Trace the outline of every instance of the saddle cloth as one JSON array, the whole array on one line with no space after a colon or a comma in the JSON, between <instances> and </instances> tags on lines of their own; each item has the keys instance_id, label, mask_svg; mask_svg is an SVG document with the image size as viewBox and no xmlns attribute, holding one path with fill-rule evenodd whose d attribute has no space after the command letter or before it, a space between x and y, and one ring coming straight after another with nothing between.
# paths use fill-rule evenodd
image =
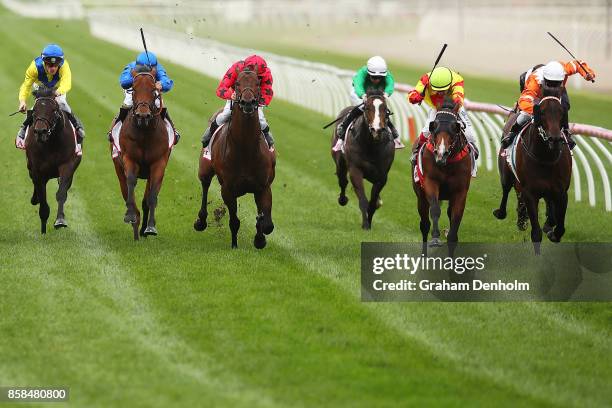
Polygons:
<instances>
[{"instance_id":1,"label":"saddle cloth","mask_svg":"<svg viewBox=\"0 0 612 408\"><path fill-rule=\"evenodd\" d=\"M212 147L216 136L219 132L225 125L225 123L221 125L217 128L217 129L212 136L210 141L208 145L204 150L202 156L203 157L209 160L212 160ZM269 150L271 148L270 147L262 132L261 135L264 139L265 142L268 147Z\"/></svg>"},{"instance_id":2,"label":"saddle cloth","mask_svg":"<svg viewBox=\"0 0 612 408\"><path fill-rule=\"evenodd\" d=\"M423 189L426 175L425 175L424 171L422 158L425 148L433 152L433 146L429 142L422 145L419 150L417 154L417 160L414 169L413 173L414 181L418 183ZM475 178L477 175L477 171L478 165L474 155L474 150L466 145L463 151L449 160L449 162L457 161L462 159L466 154L470 154L471 164L471 177Z\"/></svg>"},{"instance_id":3,"label":"saddle cloth","mask_svg":"<svg viewBox=\"0 0 612 408\"><path fill-rule=\"evenodd\" d=\"M112 146L113 144L111 155L113 159L117 157L121 154L121 150L119 141L120 131L122 126L122 122L117 122L114 126L111 132L112 140ZM168 146L171 151L174 147L174 143L175 135L172 126L168 120L164 119L166 130L168 137Z\"/></svg>"}]
</instances>

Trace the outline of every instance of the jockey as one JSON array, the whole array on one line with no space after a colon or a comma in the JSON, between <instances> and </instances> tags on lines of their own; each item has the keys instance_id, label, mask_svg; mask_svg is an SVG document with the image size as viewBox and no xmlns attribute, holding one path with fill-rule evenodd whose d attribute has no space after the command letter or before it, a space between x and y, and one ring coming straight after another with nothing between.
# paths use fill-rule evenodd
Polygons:
<instances>
[{"instance_id":1,"label":"jockey","mask_svg":"<svg viewBox=\"0 0 612 408\"><path fill-rule=\"evenodd\" d=\"M575 143L571 136L569 129L569 123L568 112L570 108L569 98L565 86L568 77L578 72L588 81L595 78L595 72L583 61L574 60L566 63L558 61L552 61L542 66L537 66L524 73L526 80L523 88L521 80L521 95L518 102L518 106L520 112L514 124L507 135L502 138L501 145L503 148L507 148L524 127L532 120L533 109L536 99L542 98L542 86L557 88L562 86L561 101L565 111L563 117L561 126L567 136L569 149L573 149ZM579 66L582 64L583 69Z\"/></svg>"},{"instance_id":2,"label":"jockey","mask_svg":"<svg viewBox=\"0 0 612 408\"><path fill-rule=\"evenodd\" d=\"M109 138L116 123L121 122L126 118L128 113L133 105L132 91L133 80L132 71L136 66L145 65L152 67L156 69L156 88L158 92L166 93L172 89L174 82L168 76L164 67L159 63L155 54L151 52L141 52L135 60L126 65L119 77L119 82L124 91L125 96L121 107L119 113L112 123L109 133ZM174 144L177 144L180 138L180 134L175 127L166 107L162 105L161 116L170 122L175 134Z\"/></svg>"},{"instance_id":3,"label":"jockey","mask_svg":"<svg viewBox=\"0 0 612 408\"><path fill-rule=\"evenodd\" d=\"M340 151L342 149L347 128L364 110L367 90L371 88L383 90L387 99L394 91L394 79L392 74L387 68L386 60L379 56L374 56L369 59L366 64L359 69L353 77L352 88L350 93L351 101L355 106L346 116L337 128L337 141L332 151ZM394 144L396 149L401 149L405 147L399 139L399 134L390 119L387 122L393 136Z\"/></svg>"},{"instance_id":4,"label":"jockey","mask_svg":"<svg viewBox=\"0 0 612 408\"><path fill-rule=\"evenodd\" d=\"M263 107L268 106L273 98L273 92L272 87L273 79L269 68L265 60L261 57L257 55L251 55L243 60L235 62L227 71L218 86L216 93L218 97L227 100L222 112L217 115L205 132L202 139L203 148L207 148L211 138L219 126L229 121L231 114L232 104L236 99L236 94L234 89L239 73L247 69L252 69L257 68L257 73L260 80L260 107L258 110L258 115L261 129L271 151L273 150L274 141L268 124L264 116Z\"/></svg>"},{"instance_id":5,"label":"jockey","mask_svg":"<svg viewBox=\"0 0 612 408\"><path fill-rule=\"evenodd\" d=\"M464 80L458 73L446 67L437 67L433 71L423 75L413 90L408 95L409 102L413 104L419 104L423 101L431 107L427 120L422 129L417 143L413 149L411 161L412 160L413 165L416 161L417 153L422 145L427 142L430 135L429 126L431 122L435 120L437 110L444 104L445 97L450 96L456 105L460 106L458 113L459 118L465 126L463 132L474 154L474 159L478 159L479 153L475 141L472 124L464 107Z\"/></svg>"},{"instance_id":6,"label":"jockey","mask_svg":"<svg viewBox=\"0 0 612 408\"><path fill-rule=\"evenodd\" d=\"M85 134L83 126L80 120L73 114L71 109L66 100L66 96L71 87L71 71L68 62L64 57L64 53L61 47L55 44L48 44L43 50L40 56L36 57L30 64L25 73L25 78L19 89L19 111L27 113L26 118L21 127L17 136L23 140L25 137L26 128L32 124L32 110L27 110L27 97L31 93L33 85L38 86L42 85L51 88L55 88L55 98L61 110L65 112L76 131L77 143L82 144Z\"/></svg>"}]
</instances>

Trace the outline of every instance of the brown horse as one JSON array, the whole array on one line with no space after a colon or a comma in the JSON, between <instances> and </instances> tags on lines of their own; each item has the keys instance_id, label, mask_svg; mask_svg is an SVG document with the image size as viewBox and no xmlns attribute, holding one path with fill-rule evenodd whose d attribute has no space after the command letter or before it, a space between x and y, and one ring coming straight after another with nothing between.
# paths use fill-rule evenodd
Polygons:
<instances>
[{"instance_id":1,"label":"brown horse","mask_svg":"<svg viewBox=\"0 0 612 408\"><path fill-rule=\"evenodd\" d=\"M567 192L571 181L572 158L566 140L562 135L561 124L565 110L562 105L561 98L562 88L543 88L543 98L534 107L533 121L525 128L515 149L516 153L514 160L516 172L516 177L507 162L503 149L499 151L498 160L502 190L502 197L499 208L494 211L494 216L499 219L505 219L509 191L514 187L517 192L519 221L527 213L532 227L531 237L536 255L540 253L542 233L538 217L538 201L543 198L546 203L546 221L543 228L551 242L559 242L565 231L565 217L568 200Z\"/></svg>"},{"instance_id":2,"label":"brown horse","mask_svg":"<svg viewBox=\"0 0 612 408\"><path fill-rule=\"evenodd\" d=\"M139 239L140 214L135 201L135 189L138 178L147 179L142 205L144 213L144 217L140 231L141 236L157 235L155 212L159 193L171 150L169 146L166 124L161 116L162 106L161 95L155 87L156 69L145 66L138 66L132 72L133 80L133 105L122 125L119 138L121 154L113 160L123 197L126 203L127 210L123 221L132 225L134 241Z\"/></svg>"},{"instance_id":3,"label":"brown horse","mask_svg":"<svg viewBox=\"0 0 612 408\"><path fill-rule=\"evenodd\" d=\"M413 179L413 187L418 200L418 210L420 217L420 228L422 235L424 255L427 253L427 240L431 225L430 218L433 222L432 239L429 245L434 246L441 246L439 225L438 224L441 213L440 200L448 200L447 216L450 222L450 226L447 238L451 254L458 241L458 233L464 210L471 179L471 160L466 139L463 133L463 126L457 114L459 107L454 105L448 98L438 111L434 120L430 123L429 128L431 134L430 139L422 149L422 156L421 160L423 179L422 183Z\"/></svg>"},{"instance_id":4,"label":"brown horse","mask_svg":"<svg viewBox=\"0 0 612 408\"><path fill-rule=\"evenodd\" d=\"M363 114L355 120L346 140L344 151L332 151L332 158L336 166L336 172L340 189L338 201L341 206L345 206L348 201L345 192L348 183L347 172L359 201L360 208L362 215L362 229L370 230L374 213L379 206L379 196L387 181L388 173L394 160L395 150L391 135L387 130L386 122L388 113L383 92L375 90L368 90ZM371 195L369 202L366 196L363 183L364 178L372 183ZM350 106L341 111L340 116L342 117L348 114L354 107ZM337 128L334 128L332 136L332 147L337 141Z\"/></svg>"},{"instance_id":5,"label":"brown horse","mask_svg":"<svg viewBox=\"0 0 612 408\"><path fill-rule=\"evenodd\" d=\"M25 144L28 171L34 185L34 191L30 201L33 206L39 204L39 215L41 222L41 233L46 234L46 225L50 211L46 196L46 186L49 179L59 178L59 186L56 196L58 207L54 228L58 229L68 226L65 220L64 205L67 199L67 193L71 186L74 174L81 161L81 156L76 153L76 140L75 131L70 122L66 113L62 111L55 99L55 89L42 87L33 93L36 99L33 109L33 123L29 128Z\"/></svg>"},{"instance_id":6,"label":"brown horse","mask_svg":"<svg viewBox=\"0 0 612 408\"><path fill-rule=\"evenodd\" d=\"M229 223L232 236L232 248L237 248L237 236L240 225L240 221L237 215L237 198L248 193L254 193L258 214L256 218L256 234L254 238L254 246L260 250L266 246L266 236L274 230L271 213L272 207L272 196L271 185L274 179L276 158L275 153L270 151L262 135L258 117L259 102L261 97L259 80L256 69L239 72L235 87L236 100L233 104L229 123L219 129L211 147L211 161L201 154L199 165L199 177L202 187L202 203L193 228L197 231L203 231L207 226L207 202L208 192L213 176L216 174L221 187L222 198L229 211L230 218Z\"/></svg>"}]
</instances>

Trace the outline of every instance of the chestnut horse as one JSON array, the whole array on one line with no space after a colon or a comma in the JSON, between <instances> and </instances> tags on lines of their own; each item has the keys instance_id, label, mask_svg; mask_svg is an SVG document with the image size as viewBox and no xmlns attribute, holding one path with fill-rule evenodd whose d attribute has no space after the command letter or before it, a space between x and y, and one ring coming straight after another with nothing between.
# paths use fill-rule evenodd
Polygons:
<instances>
[{"instance_id":1,"label":"chestnut horse","mask_svg":"<svg viewBox=\"0 0 612 408\"><path fill-rule=\"evenodd\" d=\"M552 242L559 242L565 231L565 217L568 200L568 191L571 179L572 163L571 154L561 130L561 123L565 109L562 105L561 98L562 88L543 88L543 98L534 107L533 121L525 128L515 149L516 153L514 158L516 173L516 177L508 165L503 148L498 155L498 161L502 190L502 197L499 208L494 211L494 216L499 219L505 219L509 191L514 187L517 192L518 201L517 206L520 220L526 209L531 225L531 237L534 247L535 253L539 255L542 236L542 229L539 224L538 211L539 200L543 198L546 204L546 219L543 229Z\"/></svg>"},{"instance_id":2,"label":"chestnut horse","mask_svg":"<svg viewBox=\"0 0 612 408\"><path fill-rule=\"evenodd\" d=\"M257 207L256 230L254 245L259 250L266 246L266 235L272 233L274 226L272 219L272 196L271 185L274 179L276 159L275 152L271 152L263 137L258 117L259 102L261 97L259 80L256 66L253 70L248 69L239 73L235 87L236 100L233 104L229 122L219 129L211 143L211 160L203 156L204 148L200 157L198 174L202 187L202 203L193 228L197 231L203 231L207 226L207 197L212 178L216 175L221 187L222 198L229 211L232 248L237 248L237 236L240 225L240 221L237 215L237 198L249 193L254 194Z\"/></svg>"},{"instance_id":3,"label":"chestnut horse","mask_svg":"<svg viewBox=\"0 0 612 408\"><path fill-rule=\"evenodd\" d=\"M345 192L348 183L347 172L359 201L359 205L362 215L362 229L370 230L374 213L380 205L379 196L387 181L388 173L394 160L395 150L391 135L386 126L388 112L383 91L368 90L363 114L355 120L346 138L344 151L332 151L332 157L336 166L336 172L340 189L338 203L342 206L346 205L348 201ZM369 202L366 196L363 183L364 178L373 184ZM337 142L337 127L335 127L332 136L332 147ZM340 116L347 115L354 107L350 106L341 111Z\"/></svg>"},{"instance_id":4,"label":"chestnut horse","mask_svg":"<svg viewBox=\"0 0 612 408\"><path fill-rule=\"evenodd\" d=\"M423 178L422 184L413 178L413 187L418 200L418 210L420 217L420 229L422 236L424 254L427 254L427 242L432 220L433 222L432 239L429 245L434 246L441 246L439 220L441 213L440 200L448 200L447 216L450 222L450 226L447 238L451 255L458 241L458 232L463 215L471 179L471 167L472 163L466 138L463 132L463 125L457 114L459 107L447 98L429 126L431 135L428 142L423 146L421 159Z\"/></svg>"},{"instance_id":5,"label":"chestnut horse","mask_svg":"<svg viewBox=\"0 0 612 408\"><path fill-rule=\"evenodd\" d=\"M156 70L147 66L137 66L132 72L133 80L133 105L122 125L119 140L121 151L120 155L113 160L123 197L126 203L127 210L123 221L132 225L134 241L139 239L139 227L141 219L135 200L135 189L138 178L147 179L142 205L144 213L144 217L140 231L141 236L157 235L155 214L159 192L171 151L169 146L166 122L161 116L162 106L161 95L155 87Z\"/></svg>"},{"instance_id":6,"label":"chestnut horse","mask_svg":"<svg viewBox=\"0 0 612 408\"><path fill-rule=\"evenodd\" d=\"M34 185L34 191L30 201L33 206L39 204L39 215L41 223L41 233L46 234L46 225L50 211L46 196L46 186L49 179L58 178L59 186L56 196L58 207L54 228L58 229L68 226L65 220L64 205L67 199L67 193L72 184L73 176L81 161L81 156L76 153L76 142L75 131L70 122L66 113L61 110L59 105L55 99L55 89L40 87L34 94L36 100L32 110L33 119L32 124L29 128L25 144L28 171Z\"/></svg>"}]
</instances>

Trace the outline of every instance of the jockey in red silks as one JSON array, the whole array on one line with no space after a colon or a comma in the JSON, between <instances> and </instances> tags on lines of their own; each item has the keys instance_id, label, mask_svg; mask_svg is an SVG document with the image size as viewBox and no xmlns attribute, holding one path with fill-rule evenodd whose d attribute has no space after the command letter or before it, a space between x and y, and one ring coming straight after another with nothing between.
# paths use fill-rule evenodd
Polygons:
<instances>
[{"instance_id":1,"label":"jockey in red silks","mask_svg":"<svg viewBox=\"0 0 612 408\"><path fill-rule=\"evenodd\" d=\"M224 124L229 120L231 115L232 103L236 97L234 86L240 72L248 69L252 70L256 69L260 82L260 107L258 111L260 126L263 134L271 150L274 143L269 126L264 116L263 107L268 106L272 100L273 94L272 86L273 80L270 70L265 60L261 57L257 55L251 55L243 60L235 62L227 71L220 83L216 92L217 96L227 101L221 113L219 113L204 134L202 140L203 147L207 148L211 138L220 125Z\"/></svg>"}]
</instances>

